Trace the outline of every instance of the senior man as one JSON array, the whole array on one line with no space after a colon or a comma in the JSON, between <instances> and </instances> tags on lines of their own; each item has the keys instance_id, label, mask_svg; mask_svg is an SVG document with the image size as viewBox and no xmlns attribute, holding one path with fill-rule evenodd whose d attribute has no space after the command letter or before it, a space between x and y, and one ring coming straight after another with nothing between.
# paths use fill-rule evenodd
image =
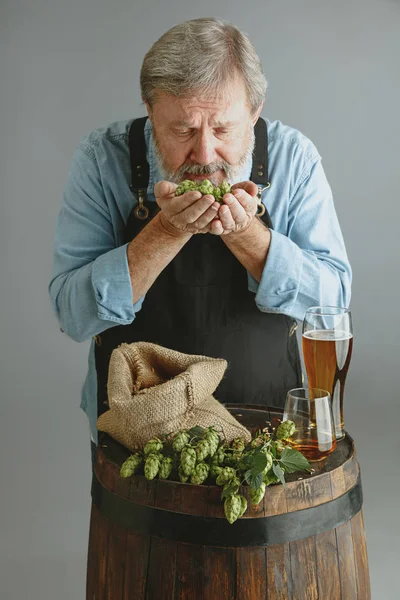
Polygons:
<instances>
[{"instance_id":1,"label":"senior man","mask_svg":"<svg viewBox=\"0 0 400 600\"><path fill-rule=\"evenodd\" d=\"M122 342L149 341L186 353L227 358L229 367L215 395L223 402L282 406L288 389L301 385L301 367L295 329L308 307L321 304L349 306L351 271L328 183L316 147L296 129L260 118L267 86L259 58L248 37L232 25L212 18L188 21L167 31L146 54L140 74L141 92L149 117L114 123L93 132L80 142L74 155L56 230L53 277L48 288L62 329L75 341L92 340L81 406L89 417L93 440L97 442L96 419L107 407L108 363L112 350ZM190 191L175 197L176 185L184 179L199 180L208 178L216 185L227 179L233 186L220 205L212 196Z\"/></svg>"}]
</instances>

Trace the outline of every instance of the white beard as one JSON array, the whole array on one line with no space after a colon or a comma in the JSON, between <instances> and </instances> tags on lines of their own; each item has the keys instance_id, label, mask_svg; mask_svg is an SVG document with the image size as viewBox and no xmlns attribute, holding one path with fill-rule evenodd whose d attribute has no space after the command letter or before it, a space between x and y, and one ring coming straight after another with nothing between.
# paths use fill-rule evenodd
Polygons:
<instances>
[{"instance_id":1,"label":"white beard","mask_svg":"<svg viewBox=\"0 0 400 600\"><path fill-rule=\"evenodd\" d=\"M253 126L251 125L249 136L248 148L235 165L233 165L223 160L206 165L192 164L184 164L176 170L171 170L168 166L162 153L153 127L152 135L154 144L154 151L162 178L167 181L178 184L183 180L186 174L201 175L210 180L213 185L218 185L219 181L212 177L212 174L218 171L223 170L226 176L226 180L232 185L244 180L248 175L248 171L251 170L252 158L255 142L255 135Z\"/></svg>"}]
</instances>

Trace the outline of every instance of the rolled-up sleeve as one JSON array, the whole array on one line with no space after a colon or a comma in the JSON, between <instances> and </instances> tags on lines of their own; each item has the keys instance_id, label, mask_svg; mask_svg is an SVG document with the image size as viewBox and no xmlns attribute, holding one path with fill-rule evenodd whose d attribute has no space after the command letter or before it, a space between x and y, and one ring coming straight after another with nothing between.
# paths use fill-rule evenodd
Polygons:
<instances>
[{"instance_id":1,"label":"rolled-up sleeve","mask_svg":"<svg viewBox=\"0 0 400 600\"><path fill-rule=\"evenodd\" d=\"M49 287L49 294L62 329L75 341L84 341L117 324L129 324L134 320L136 312L141 308L144 297L133 305L132 298L132 289L127 256L127 244L118 247L112 221L105 197L95 156L84 145L80 145L74 154L64 194L63 204L57 220L53 259L53 272Z\"/></svg>"},{"instance_id":2,"label":"rolled-up sleeve","mask_svg":"<svg viewBox=\"0 0 400 600\"><path fill-rule=\"evenodd\" d=\"M251 287L256 293L255 301L258 308L264 312L273 312L286 314L301 321L304 317L305 312L310 306L321 305L348 306L350 302L352 274L342 234L334 206L331 189L327 180L320 160L317 160L309 169L295 190L289 206L288 229L286 234L276 231L272 231L271 243L260 283L253 281Z\"/></svg>"}]
</instances>

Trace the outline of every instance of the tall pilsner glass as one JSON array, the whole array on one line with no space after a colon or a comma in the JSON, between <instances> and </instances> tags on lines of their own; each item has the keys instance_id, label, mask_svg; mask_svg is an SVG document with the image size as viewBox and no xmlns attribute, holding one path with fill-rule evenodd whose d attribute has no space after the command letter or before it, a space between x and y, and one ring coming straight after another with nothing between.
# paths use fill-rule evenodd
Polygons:
<instances>
[{"instance_id":1,"label":"tall pilsner glass","mask_svg":"<svg viewBox=\"0 0 400 600\"><path fill-rule=\"evenodd\" d=\"M331 395L336 437L337 441L345 436L343 403L344 395L344 386L352 354L353 340L353 335L351 313L349 309L338 307L321 306L309 308L306 312L303 323L302 342L304 361L307 373L309 387L328 390Z\"/></svg>"}]
</instances>

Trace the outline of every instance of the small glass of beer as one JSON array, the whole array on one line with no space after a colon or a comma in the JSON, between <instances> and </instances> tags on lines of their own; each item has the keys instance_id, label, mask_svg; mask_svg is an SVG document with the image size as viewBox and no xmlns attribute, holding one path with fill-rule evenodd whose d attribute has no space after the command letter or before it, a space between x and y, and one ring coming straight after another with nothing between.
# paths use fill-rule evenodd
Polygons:
<instances>
[{"instance_id":1,"label":"small glass of beer","mask_svg":"<svg viewBox=\"0 0 400 600\"><path fill-rule=\"evenodd\" d=\"M336 441L335 430L330 395L328 391L315 388L308 389L302 388L297 388L289 391L286 399L283 418L283 421L290 420L295 423L296 429L290 440L292 447L300 451L310 462L314 462L323 460L336 448Z\"/></svg>"},{"instance_id":2,"label":"small glass of beer","mask_svg":"<svg viewBox=\"0 0 400 600\"><path fill-rule=\"evenodd\" d=\"M336 439L340 440L345 436L343 403L345 382L352 354L353 340L353 335L351 313L349 309L340 307L319 306L310 308L306 311L303 323L302 342L304 361L308 379L309 388L321 388L330 392L332 404L332 409L335 425Z\"/></svg>"}]
</instances>

